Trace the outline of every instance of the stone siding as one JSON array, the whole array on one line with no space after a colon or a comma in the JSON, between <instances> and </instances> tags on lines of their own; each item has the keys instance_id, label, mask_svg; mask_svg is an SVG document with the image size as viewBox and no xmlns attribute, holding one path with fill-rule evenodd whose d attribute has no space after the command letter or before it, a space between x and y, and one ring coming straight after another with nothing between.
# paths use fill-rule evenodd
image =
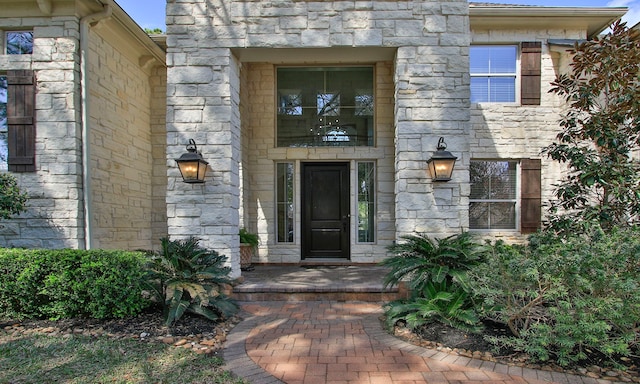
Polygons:
<instances>
[{"instance_id":1,"label":"stone siding","mask_svg":"<svg viewBox=\"0 0 640 384\"><path fill-rule=\"evenodd\" d=\"M395 151L390 137L375 148L362 149L363 154L354 155L351 149L326 155L321 148L307 150L312 158L358 159L372 155L366 152L377 151L385 155L380 160L383 182L379 186L390 192L384 181L390 173L387 161L394 161L395 197L393 214L383 212L382 238L389 241L390 221L395 219L394 238L418 230L433 233L454 233L466 225L468 197L468 157L459 162L454 182L433 186L426 174L426 162L435 148L439 136L445 136L455 152L468 152L469 115L468 52L469 39L468 2L455 0L436 2L397 1L346 2L338 1L287 1L283 2L191 0L167 3L168 88L168 158L175 157L190 137L203 144L203 156L212 163L212 175L204 186L185 185L177 181L177 170L170 172L168 196L169 233L173 236L204 235L206 244L229 254L234 273L240 274L235 261L239 253L237 231L240 224L239 210L240 182L238 176L242 156L241 129L246 129L237 102L236 85L241 84L238 68L242 65L231 50L250 48L271 48L392 47L397 49L393 72L395 110L384 115L383 120L393 115ZM269 154L257 164L260 168L254 178L261 181L274 170L273 160L305 159L308 155L295 148L272 148ZM299 251L292 250L264 257L270 261L299 261ZM353 246L355 252L362 255L361 261L377 261L383 253ZM262 236L266 235L269 212L261 216L251 217ZM328 61L319 59L305 60L306 65L344 63L340 57ZM273 119L260 118L261 131L273 131ZM274 145L272 141L255 143L266 148ZM285 56L280 56L278 63L290 63ZM242 171L252 174L246 163ZM389 132L376 125L380 133ZM256 139L254 130L250 140Z\"/></svg>"},{"instance_id":2,"label":"stone siding","mask_svg":"<svg viewBox=\"0 0 640 384\"><path fill-rule=\"evenodd\" d=\"M163 66L144 68L139 62L140 52L123 48L120 40L111 34L111 30L104 26L91 30L89 63L90 107L90 158L91 196L94 247L114 249L151 249L159 246L159 239L154 236L166 231L153 224L166 222L163 208L154 198L154 192L166 187L166 183L155 170L159 164L164 164L166 155L158 146L160 136L164 138L162 111L164 104ZM158 114L152 118L151 112Z\"/></svg>"},{"instance_id":3,"label":"stone siding","mask_svg":"<svg viewBox=\"0 0 640 384\"><path fill-rule=\"evenodd\" d=\"M553 142L560 129L559 122L561 114L567 106L562 98L550 93L551 83L559 73L566 72L571 59L570 54L563 49L549 47L547 39L581 39L584 32L567 30L509 30L493 31L473 30L472 35L472 44L518 44L523 41L542 41L541 74L541 105L522 105L518 102L506 104L500 103L471 103L471 133L469 137L470 159L510 159L537 158L542 160L542 203L548 202L553 196L553 186L562 175L563 168L559 164L541 154L541 149ZM485 231L484 233L494 238L500 237L510 240L522 240L523 236L517 231Z\"/></svg>"},{"instance_id":4,"label":"stone siding","mask_svg":"<svg viewBox=\"0 0 640 384\"><path fill-rule=\"evenodd\" d=\"M32 55L0 55L0 73L12 69L34 69L37 82L36 101L36 159L37 173L15 173L20 186L28 194L27 211L12 219L0 222L0 245L8 247L47 248L79 248L84 246L84 232L82 198L80 116L80 76L78 63L79 35L79 20L75 17L27 17L23 18L0 18L0 29L34 29L34 51Z\"/></svg>"},{"instance_id":5,"label":"stone siding","mask_svg":"<svg viewBox=\"0 0 640 384\"><path fill-rule=\"evenodd\" d=\"M88 58L90 157L89 168L91 183L90 192L94 248L125 249L152 249L161 236L166 236L166 139L165 118L166 70L163 63L146 57L145 49L113 17L89 29ZM81 58L80 53L80 20L76 13L88 12L69 5L57 9L54 17L0 18L0 30L34 29L34 49L32 55L0 55L0 74L9 69L29 69L34 71L36 80L36 172L15 174L21 187L28 193L27 212L0 224L0 245L10 247L45 248L82 248L86 246L83 186ZM12 12L29 14L38 13L25 3L23 11L17 6Z\"/></svg>"}]
</instances>

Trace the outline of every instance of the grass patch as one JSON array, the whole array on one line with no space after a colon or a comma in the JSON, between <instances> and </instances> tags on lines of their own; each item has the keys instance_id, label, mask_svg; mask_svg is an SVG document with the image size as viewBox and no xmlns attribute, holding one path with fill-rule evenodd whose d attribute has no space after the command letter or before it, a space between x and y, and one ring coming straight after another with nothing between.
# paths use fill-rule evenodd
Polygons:
<instances>
[{"instance_id":1,"label":"grass patch","mask_svg":"<svg viewBox=\"0 0 640 384\"><path fill-rule=\"evenodd\" d=\"M52 382L71 384L92 383L192 383L235 384L247 383L243 380L235 378L221 369L223 362L220 358L197 354L191 351L158 343L141 342L131 339L117 339L106 337L99 338L82 336L51 336L36 334L12 336L0 330L0 383L13 383L18 384Z\"/></svg>"}]
</instances>

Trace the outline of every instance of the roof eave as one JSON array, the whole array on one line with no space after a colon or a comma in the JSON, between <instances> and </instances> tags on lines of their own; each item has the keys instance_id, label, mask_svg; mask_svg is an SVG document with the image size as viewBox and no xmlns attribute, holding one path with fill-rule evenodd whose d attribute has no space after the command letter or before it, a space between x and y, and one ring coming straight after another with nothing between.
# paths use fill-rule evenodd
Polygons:
<instances>
[{"instance_id":1,"label":"roof eave","mask_svg":"<svg viewBox=\"0 0 640 384\"><path fill-rule=\"evenodd\" d=\"M159 44L144 31L141 26L134 21L114 0L96 0L96 2L105 5L109 5L112 7L113 11L112 17L119 22L124 29L129 32L132 37L148 51L150 55L156 58L161 65L166 66L166 53L161 44Z\"/></svg>"},{"instance_id":2,"label":"roof eave","mask_svg":"<svg viewBox=\"0 0 640 384\"><path fill-rule=\"evenodd\" d=\"M571 27L584 28L587 39L599 34L624 15L629 9L625 7L552 7L530 6L486 5L473 4L469 7L471 28L522 28L528 25L564 28Z\"/></svg>"}]
</instances>

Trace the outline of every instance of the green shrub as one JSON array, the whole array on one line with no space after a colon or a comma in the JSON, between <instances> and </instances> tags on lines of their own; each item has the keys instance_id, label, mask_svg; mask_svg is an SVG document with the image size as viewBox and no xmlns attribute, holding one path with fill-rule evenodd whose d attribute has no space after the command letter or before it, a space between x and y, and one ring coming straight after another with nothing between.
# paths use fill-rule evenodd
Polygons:
<instances>
[{"instance_id":1,"label":"green shrub","mask_svg":"<svg viewBox=\"0 0 640 384\"><path fill-rule=\"evenodd\" d=\"M9 219L14 215L16 215L26 210L25 206L27 199L26 193L22 193L17 185L17 181L13 175L6 173L0 173L0 218Z\"/></svg>"},{"instance_id":2,"label":"green shrub","mask_svg":"<svg viewBox=\"0 0 640 384\"><path fill-rule=\"evenodd\" d=\"M28 318L43 318L56 319L77 317L102 318L121 318L138 314L151 303L142 295L146 286L145 258L142 253L118 251L88 250L42 250L0 249L0 313L7 317Z\"/></svg>"},{"instance_id":3,"label":"green shrub","mask_svg":"<svg viewBox=\"0 0 640 384\"><path fill-rule=\"evenodd\" d=\"M508 325L515 336L492 339L494 343L525 352L538 361L552 360L564 366L587 357L586 350L597 351L607 356L628 355L640 336L640 230L636 228L612 230L606 234L597 227L592 227L587 234L561 238L549 232L531 236L528 246L511 246L497 241L486 262L473 268L468 275L471 288L481 315Z\"/></svg>"},{"instance_id":4,"label":"green shrub","mask_svg":"<svg viewBox=\"0 0 640 384\"><path fill-rule=\"evenodd\" d=\"M384 280L385 286L395 285L404 280L407 282L412 294L408 300L393 301L385 306L387 327L392 327L398 320L404 320L410 328L415 328L432 321L436 321L464 329L477 329L478 320L474 313L470 299L467 293L466 271L483 259L484 247L476 242L467 231L461 234L434 240L423 234L404 236L402 242L393 245L388 249L393 255L380 263L391 268Z\"/></svg>"},{"instance_id":5,"label":"green shrub","mask_svg":"<svg viewBox=\"0 0 640 384\"><path fill-rule=\"evenodd\" d=\"M163 303L166 324L170 326L180 319L185 312L189 312L206 317L211 320L230 317L237 312L238 306L228 297L223 292L225 285L232 283L229 278L230 268L224 266L225 257L212 250L208 250L199 246L199 240L194 238L172 241L163 237L161 250L154 256L151 265L157 298Z\"/></svg>"},{"instance_id":6,"label":"green shrub","mask_svg":"<svg viewBox=\"0 0 640 384\"><path fill-rule=\"evenodd\" d=\"M251 233L246 230L246 228L241 228L239 231L239 236L241 245L242 244L248 244L255 248L259 245L259 238L257 234Z\"/></svg>"}]
</instances>

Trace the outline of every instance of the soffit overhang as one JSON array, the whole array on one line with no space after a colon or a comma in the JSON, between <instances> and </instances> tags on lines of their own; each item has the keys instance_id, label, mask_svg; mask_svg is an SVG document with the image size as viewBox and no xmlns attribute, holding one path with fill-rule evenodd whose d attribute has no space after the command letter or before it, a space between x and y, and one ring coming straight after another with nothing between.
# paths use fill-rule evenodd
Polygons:
<instances>
[{"instance_id":1,"label":"soffit overhang","mask_svg":"<svg viewBox=\"0 0 640 384\"><path fill-rule=\"evenodd\" d=\"M103 11L108 5L112 12L108 19L119 27L118 32L114 30L114 34L125 41L130 39L132 46L144 55L152 57L159 63L164 66L166 61L164 48L161 40L156 41L148 36L142 28L113 0L0 0L0 18L25 18L74 16L80 18ZM4 25L3 29L23 29L30 26L21 24L16 26Z\"/></svg>"},{"instance_id":2,"label":"soffit overhang","mask_svg":"<svg viewBox=\"0 0 640 384\"><path fill-rule=\"evenodd\" d=\"M537 29L572 29L585 31L585 38L591 38L599 34L620 18L627 12L628 8L624 7L553 7L486 4L476 4L470 3L470 24L472 32L476 30Z\"/></svg>"}]
</instances>

